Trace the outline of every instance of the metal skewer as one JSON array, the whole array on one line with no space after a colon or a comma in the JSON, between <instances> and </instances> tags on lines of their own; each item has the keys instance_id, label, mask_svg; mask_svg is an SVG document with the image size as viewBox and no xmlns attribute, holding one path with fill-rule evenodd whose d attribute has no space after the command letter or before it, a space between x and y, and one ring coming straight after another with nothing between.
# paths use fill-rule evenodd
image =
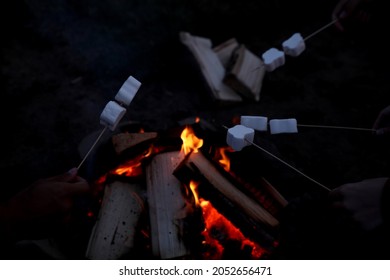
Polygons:
<instances>
[{"instance_id":1,"label":"metal skewer","mask_svg":"<svg viewBox=\"0 0 390 280\"><path fill-rule=\"evenodd\" d=\"M322 128L338 129L351 130L365 131L374 132L377 130L373 129L363 128L353 127L335 126L316 125L315 125L297 124L297 126L302 127Z\"/></svg>"},{"instance_id":2,"label":"metal skewer","mask_svg":"<svg viewBox=\"0 0 390 280\"><path fill-rule=\"evenodd\" d=\"M257 144L253 142L246 139L244 139L245 141L264 152L274 158L287 166L296 172L308 179L322 188L329 192L332 190L330 189L324 185L310 177L291 165L286 162L270 152L263 148ZM229 129L229 128L223 125L223 126L225 129Z\"/></svg>"},{"instance_id":3,"label":"metal skewer","mask_svg":"<svg viewBox=\"0 0 390 280\"><path fill-rule=\"evenodd\" d=\"M246 141L257 148L266 153L272 157L276 159L290 168L298 173L324 189L329 192L331 191L329 188L315 180L302 172L286 162L273 154L260 146L246 139L244 140Z\"/></svg>"}]
</instances>

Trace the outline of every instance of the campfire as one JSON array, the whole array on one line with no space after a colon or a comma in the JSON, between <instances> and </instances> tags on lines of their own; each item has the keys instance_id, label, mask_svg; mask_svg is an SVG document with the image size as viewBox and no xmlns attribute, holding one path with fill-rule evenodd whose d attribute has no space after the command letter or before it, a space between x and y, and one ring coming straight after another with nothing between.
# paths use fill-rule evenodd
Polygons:
<instances>
[{"instance_id":1,"label":"campfire","mask_svg":"<svg viewBox=\"0 0 390 280\"><path fill-rule=\"evenodd\" d=\"M96 180L96 185L100 187L100 197L98 210L87 215L95 217L95 223L90 236L86 257L90 259L118 259L135 258L168 259L265 259L277 247L278 213L287 203L277 190L262 177L259 185L253 185L235 175L230 168L229 153L233 152L228 146L204 145L204 140L196 136L192 126L188 125L181 129L178 144L173 145L154 132L121 133L111 136L116 155L121 162Z\"/></svg>"}]
</instances>

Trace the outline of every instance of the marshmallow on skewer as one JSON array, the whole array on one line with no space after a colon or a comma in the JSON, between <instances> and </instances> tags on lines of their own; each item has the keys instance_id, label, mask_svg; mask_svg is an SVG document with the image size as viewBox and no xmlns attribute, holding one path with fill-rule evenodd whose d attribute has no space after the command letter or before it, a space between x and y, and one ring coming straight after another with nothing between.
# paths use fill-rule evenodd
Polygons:
<instances>
[{"instance_id":1,"label":"marshmallow on skewer","mask_svg":"<svg viewBox=\"0 0 390 280\"><path fill-rule=\"evenodd\" d=\"M267 117L259 116L241 116L240 123L245 126L251 128L255 129L253 130L263 131L267 131L268 119Z\"/></svg>"},{"instance_id":2,"label":"marshmallow on skewer","mask_svg":"<svg viewBox=\"0 0 390 280\"><path fill-rule=\"evenodd\" d=\"M264 61L266 71L270 72L281 66L285 64L285 56L284 52L279 50L275 48L272 48L270 49L264 53L262 55L263 63Z\"/></svg>"},{"instance_id":3,"label":"marshmallow on skewer","mask_svg":"<svg viewBox=\"0 0 390 280\"><path fill-rule=\"evenodd\" d=\"M113 101L109 101L106 105L100 116L100 123L108 128L113 131L116 127L126 112L126 109L119 105L117 102Z\"/></svg>"},{"instance_id":4,"label":"marshmallow on skewer","mask_svg":"<svg viewBox=\"0 0 390 280\"><path fill-rule=\"evenodd\" d=\"M295 57L300 55L305 49L305 43L300 33L295 33L288 39L282 43L283 49L285 54L291 56Z\"/></svg>"},{"instance_id":5,"label":"marshmallow on skewer","mask_svg":"<svg viewBox=\"0 0 390 280\"><path fill-rule=\"evenodd\" d=\"M135 96L141 85L141 82L140 82L130 75L128 79L127 79L119 90L115 97L115 100L127 106L129 105Z\"/></svg>"},{"instance_id":6,"label":"marshmallow on skewer","mask_svg":"<svg viewBox=\"0 0 390 280\"><path fill-rule=\"evenodd\" d=\"M276 119L270 120L269 125L270 123L270 132L271 134L288 133L297 133L298 131L297 127L297 123L296 119L292 118L288 119Z\"/></svg>"},{"instance_id":7,"label":"marshmallow on skewer","mask_svg":"<svg viewBox=\"0 0 390 280\"><path fill-rule=\"evenodd\" d=\"M233 127L228 129L226 141L229 146L233 148L233 150L238 151L242 150L245 146L249 146L251 141L253 141L254 135L254 129L241 125L237 125Z\"/></svg>"}]
</instances>

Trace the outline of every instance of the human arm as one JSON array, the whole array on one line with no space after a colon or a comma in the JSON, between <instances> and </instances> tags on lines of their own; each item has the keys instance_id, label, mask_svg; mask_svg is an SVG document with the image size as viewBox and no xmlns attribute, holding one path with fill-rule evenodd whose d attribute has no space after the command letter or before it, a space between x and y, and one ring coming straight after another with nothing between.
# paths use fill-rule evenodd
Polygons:
<instances>
[{"instance_id":1,"label":"human arm","mask_svg":"<svg viewBox=\"0 0 390 280\"><path fill-rule=\"evenodd\" d=\"M345 23L353 20L357 20L361 22L365 22L369 20L370 14L366 10L366 6L370 4L376 0L339 0L339 1L334 8L332 12L332 20L336 20L335 25L340 31L345 31Z\"/></svg>"},{"instance_id":2,"label":"human arm","mask_svg":"<svg viewBox=\"0 0 390 280\"><path fill-rule=\"evenodd\" d=\"M390 134L390 105L389 105L380 112L376 119L374 123L373 128L376 132L377 136L378 135Z\"/></svg>"},{"instance_id":3,"label":"human arm","mask_svg":"<svg viewBox=\"0 0 390 280\"><path fill-rule=\"evenodd\" d=\"M5 238L14 240L18 240L26 238L41 238L48 237L59 229L68 219L72 209L75 196L88 193L90 189L89 185L86 180L77 175L77 169L73 168L69 172L56 176L44 179L38 180L31 185L0 205L0 231Z\"/></svg>"},{"instance_id":4,"label":"human arm","mask_svg":"<svg viewBox=\"0 0 390 280\"><path fill-rule=\"evenodd\" d=\"M381 225L385 222L390 222L387 220L388 212L388 205L390 201L385 201L390 198L387 194L390 189L390 180L386 177L381 177L377 178L368 179L358 182L350 183L342 185L331 191L329 195L332 204L332 208L340 211L340 213L344 213L352 221L358 224L363 230L368 231L373 230Z\"/></svg>"}]
</instances>

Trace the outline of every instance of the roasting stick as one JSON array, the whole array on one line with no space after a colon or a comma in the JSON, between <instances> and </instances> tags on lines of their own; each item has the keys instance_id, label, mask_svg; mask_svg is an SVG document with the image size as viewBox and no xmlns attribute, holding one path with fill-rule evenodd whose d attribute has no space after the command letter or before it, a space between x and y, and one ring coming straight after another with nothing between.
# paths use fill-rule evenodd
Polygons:
<instances>
[{"instance_id":1,"label":"roasting stick","mask_svg":"<svg viewBox=\"0 0 390 280\"><path fill-rule=\"evenodd\" d=\"M133 77L129 76L127 80L123 84L119 90L115 97L115 101L109 101L106 105L103 111L100 116L100 124L104 125L104 128L81 161L77 168L79 169L102 137L108 128L113 132L117 126L122 118L125 114L127 110L124 106L128 106L131 102L135 96L141 85L141 83Z\"/></svg>"},{"instance_id":2,"label":"roasting stick","mask_svg":"<svg viewBox=\"0 0 390 280\"><path fill-rule=\"evenodd\" d=\"M259 149L269 155L282 163L293 170L314 183L327 191L331 191L329 188L322 184L305 174L286 162L270 152L260 146L256 144L252 141L247 138L253 138L254 133L252 129L250 128L246 128L243 126L239 126L241 127L237 130L245 129L249 132L247 135L243 135L247 133L244 131L240 131L239 134L241 134L243 140L248 143ZM228 127L223 125L223 127L229 131ZM238 149L242 148L242 147L246 145L241 145ZM251 137L245 137L249 135L249 134L252 134ZM230 140L228 140L227 139L228 145Z\"/></svg>"},{"instance_id":3,"label":"roasting stick","mask_svg":"<svg viewBox=\"0 0 390 280\"><path fill-rule=\"evenodd\" d=\"M276 159L287 166L314 183L318 185L327 191L330 192L331 190L327 187L315 180L310 177L297 169L283 160L278 157L260 146L249 140L245 139L245 141L246 141L252 145L266 153L272 157Z\"/></svg>"},{"instance_id":4,"label":"roasting stick","mask_svg":"<svg viewBox=\"0 0 390 280\"><path fill-rule=\"evenodd\" d=\"M377 130L373 129L365 128L353 127L335 126L316 125L315 125L297 124L297 126L302 127L322 128L338 129L351 130L365 131L374 132Z\"/></svg>"},{"instance_id":5,"label":"roasting stick","mask_svg":"<svg viewBox=\"0 0 390 280\"><path fill-rule=\"evenodd\" d=\"M286 55L290 56L295 57L299 56L306 48L305 41L316 35L327 28L334 24L338 20L335 19L318 29L314 32L304 38L302 37L300 33L294 33L290 38L286 40L282 43L283 51L276 48L271 48L265 52L261 56L264 63L263 65L254 69L253 71L265 67L267 72L272 72L277 68L285 64L285 57Z\"/></svg>"},{"instance_id":6,"label":"roasting stick","mask_svg":"<svg viewBox=\"0 0 390 280\"><path fill-rule=\"evenodd\" d=\"M305 41L316 35L327 28L331 26L339 20L337 19L334 20L320 28L314 32L302 39Z\"/></svg>"},{"instance_id":7,"label":"roasting stick","mask_svg":"<svg viewBox=\"0 0 390 280\"><path fill-rule=\"evenodd\" d=\"M79 170L84 162L92 151L96 145L102 137L107 129L108 128L106 125L99 135L95 141L81 161L77 168Z\"/></svg>"}]
</instances>

